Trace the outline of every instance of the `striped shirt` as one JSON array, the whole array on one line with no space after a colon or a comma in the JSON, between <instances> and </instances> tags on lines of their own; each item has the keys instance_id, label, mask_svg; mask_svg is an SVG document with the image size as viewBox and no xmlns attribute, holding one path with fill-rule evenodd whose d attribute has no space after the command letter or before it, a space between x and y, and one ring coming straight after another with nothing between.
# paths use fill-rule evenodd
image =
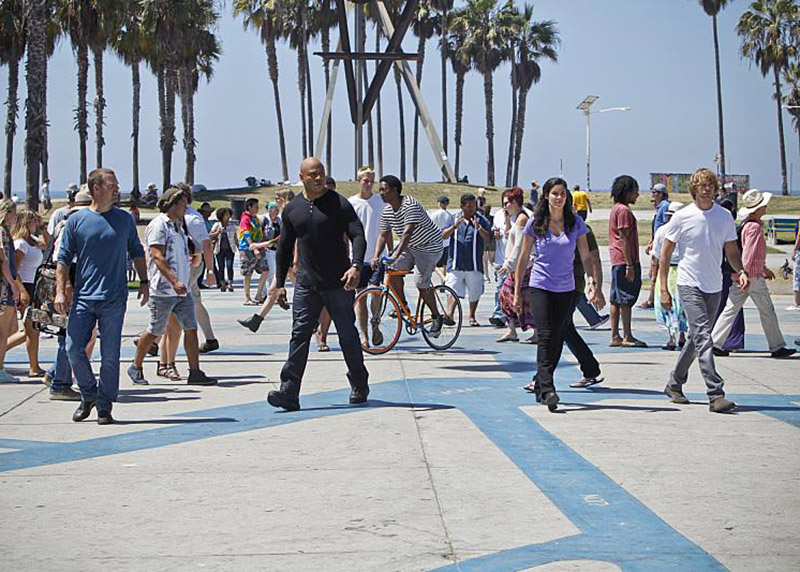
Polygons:
<instances>
[{"instance_id":1,"label":"striped shirt","mask_svg":"<svg viewBox=\"0 0 800 572\"><path fill-rule=\"evenodd\" d=\"M401 205L398 211L394 211L391 205L386 204L381 212L380 223L380 232L391 230L396 236L401 236L407 224L416 224L408 245L409 249L427 253L434 253L441 252L443 243L442 233L432 221L427 213L420 203L410 196L403 196Z\"/></svg>"}]
</instances>

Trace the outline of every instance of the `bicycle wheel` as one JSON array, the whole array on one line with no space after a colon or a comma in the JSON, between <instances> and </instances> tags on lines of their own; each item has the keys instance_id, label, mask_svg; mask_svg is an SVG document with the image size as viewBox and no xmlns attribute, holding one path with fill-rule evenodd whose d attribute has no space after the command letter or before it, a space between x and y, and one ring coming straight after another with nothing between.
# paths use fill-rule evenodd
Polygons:
<instances>
[{"instance_id":1,"label":"bicycle wheel","mask_svg":"<svg viewBox=\"0 0 800 572\"><path fill-rule=\"evenodd\" d=\"M444 350L450 348L456 341L460 333L462 325L462 310L460 301L454 290L445 285L439 285L432 287L438 312L446 318L439 336L434 336L429 332L432 322L430 311L426 303L421 302L420 319L420 326L424 339L429 346L438 350ZM451 305L453 309L450 316Z\"/></svg>"},{"instance_id":2,"label":"bicycle wheel","mask_svg":"<svg viewBox=\"0 0 800 572\"><path fill-rule=\"evenodd\" d=\"M402 321L399 305L389 291L379 287L371 287L364 290L355 297L354 306L357 318L356 323L360 338L369 340L369 347L362 348L369 354L376 355L386 353L395 346L400 337ZM367 331L364 332L359 319L359 306L367 312ZM372 304L375 299L379 299L379 304L373 314Z\"/></svg>"}]
</instances>

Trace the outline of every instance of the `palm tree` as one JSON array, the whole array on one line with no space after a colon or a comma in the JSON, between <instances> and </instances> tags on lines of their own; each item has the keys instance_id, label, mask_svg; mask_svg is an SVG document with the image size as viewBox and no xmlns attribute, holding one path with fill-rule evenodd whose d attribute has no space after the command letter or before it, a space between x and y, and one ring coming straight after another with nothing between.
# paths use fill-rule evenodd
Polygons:
<instances>
[{"instance_id":1,"label":"palm tree","mask_svg":"<svg viewBox=\"0 0 800 572\"><path fill-rule=\"evenodd\" d=\"M148 47L148 38L141 25L138 0L128 0L123 13L124 19L116 35L110 40L115 51L125 64L131 67L132 91L132 190L140 191L139 172L139 137L141 108L140 103L141 82L140 75L140 64L146 58Z\"/></svg>"},{"instance_id":2,"label":"palm tree","mask_svg":"<svg viewBox=\"0 0 800 572\"><path fill-rule=\"evenodd\" d=\"M87 176L87 151L86 147L88 135L87 90L89 61L88 56L90 41L96 36L98 28L98 15L96 9L96 0L59 0L56 5L56 16L62 28L69 34L78 65L78 100L75 112L75 127L79 135L79 150L80 154L79 175L80 184L86 182Z\"/></svg>"},{"instance_id":3,"label":"palm tree","mask_svg":"<svg viewBox=\"0 0 800 572\"><path fill-rule=\"evenodd\" d=\"M512 0L508 2L498 10L496 0L469 0L465 8L453 19L452 26L454 30L465 34L464 41L461 50L477 71L482 74L484 81L484 95L486 126L487 154L487 185L495 186L494 124L493 115L493 73L502 62L509 57L510 49L509 38L513 37L513 33L519 19L515 12Z\"/></svg>"},{"instance_id":4,"label":"palm tree","mask_svg":"<svg viewBox=\"0 0 800 572\"><path fill-rule=\"evenodd\" d=\"M18 114L18 96L19 64L23 56L27 39L27 32L22 0L12 0L0 4L0 64L9 66L8 75L7 116L5 129L6 137L6 149L3 193L5 198L11 198L11 189L13 158L13 147L16 130L16 121Z\"/></svg>"},{"instance_id":5,"label":"palm tree","mask_svg":"<svg viewBox=\"0 0 800 572\"><path fill-rule=\"evenodd\" d=\"M448 153L448 116L447 93L447 63L449 59L448 55L449 13L453 8L454 0L429 0L433 9L439 13L438 24L438 31L440 38L441 74L442 119L442 140L444 152Z\"/></svg>"},{"instance_id":6,"label":"palm tree","mask_svg":"<svg viewBox=\"0 0 800 572\"><path fill-rule=\"evenodd\" d=\"M45 81L46 77L47 43L47 0L28 0L24 1L25 15L28 24L26 78L27 88L26 113L26 138L25 147L26 169L26 192L28 209L38 211L40 165L45 143L45 127L44 94L47 88Z\"/></svg>"},{"instance_id":7,"label":"palm tree","mask_svg":"<svg viewBox=\"0 0 800 572\"><path fill-rule=\"evenodd\" d=\"M47 86L47 62L54 53L58 41L62 31L56 19L54 2L48 1L46 5L46 23L45 27L46 37L46 59L44 68L45 78L44 82ZM47 92L45 89L44 94L45 131L44 134L44 148L42 153L41 168L41 180L49 180L49 164L48 143L47 130L48 124L46 110L47 112Z\"/></svg>"},{"instance_id":8,"label":"palm tree","mask_svg":"<svg viewBox=\"0 0 800 572\"><path fill-rule=\"evenodd\" d=\"M420 0L412 25L412 29L418 40L418 54L419 58L416 65L416 83L421 87L426 42L435 34L439 25L435 14L428 0ZM414 125L412 149L412 174L414 182L418 180L419 115L419 113L415 113L414 118Z\"/></svg>"},{"instance_id":9,"label":"palm tree","mask_svg":"<svg viewBox=\"0 0 800 572\"><path fill-rule=\"evenodd\" d=\"M95 77L95 99L93 105L95 113L95 119L96 167L102 167L103 148L105 144L104 133L104 111L106 107L106 101L104 96L103 61L103 54L109 42L109 38L116 35L124 7L119 0L105 0L95 4L97 23L94 33L89 39L89 44L93 57Z\"/></svg>"},{"instance_id":10,"label":"palm tree","mask_svg":"<svg viewBox=\"0 0 800 572\"><path fill-rule=\"evenodd\" d=\"M519 180L519 172L525 124L527 96L532 86L541 80L541 69L539 63L543 59L557 62L557 49L561 43L555 22L549 20L543 21L532 21L533 6L526 4L522 13L524 23L517 49L517 58L513 72L515 82L519 90L517 116L511 121L514 125L514 161L511 185L516 186Z\"/></svg>"},{"instance_id":11,"label":"palm tree","mask_svg":"<svg viewBox=\"0 0 800 572\"><path fill-rule=\"evenodd\" d=\"M453 72L456 77L455 123L454 128L455 157L454 172L458 180L460 169L460 157L463 111L463 98L465 79L466 74L470 71L469 60L464 55L463 43L465 34L451 29L450 35L442 40L448 44L447 51ZM455 18L459 17L456 13Z\"/></svg>"},{"instance_id":12,"label":"palm tree","mask_svg":"<svg viewBox=\"0 0 800 572\"><path fill-rule=\"evenodd\" d=\"M275 107L277 118L278 136L281 158L281 163L283 180L289 180L286 151L286 147L280 98L280 92L278 84L279 72L276 43L278 38L282 35L280 18L275 8L275 0L236 0L234 6L234 14L242 16L245 28L250 28L258 31L262 42L265 46L269 76L272 84Z\"/></svg>"},{"instance_id":13,"label":"palm tree","mask_svg":"<svg viewBox=\"0 0 800 572\"><path fill-rule=\"evenodd\" d=\"M799 140L798 142L800 145L800 61L793 61L784 71L784 78L790 90L788 94L784 96L784 103L789 107L788 111L792 116L795 129L798 133Z\"/></svg>"},{"instance_id":14,"label":"palm tree","mask_svg":"<svg viewBox=\"0 0 800 572\"><path fill-rule=\"evenodd\" d=\"M742 39L740 52L742 57L754 61L765 78L771 71L773 75L778 118L778 128L782 178L782 195L788 195L786 159L782 112L781 73L788 66L791 59L797 55L798 26L800 26L800 7L795 0L756 0L740 18L737 27L737 32Z\"/></svg>"},{"instance_id":15,"label":"palm tree","mask_svg":"<svg viewBox=\"0 0 800 572\"><path fill-rule=\"evenodd\" d=\"M310 155L310 143L308 135L309 131L307 119L307 106L306 101L308 84L306 76L307 72L307 26L306 22L307 14L307 0L291 0L280 4L281 17L283 24L281 28L283 37L289 42L290 47L297 52L297 84L300 97L301 134L302 152L303 157Z\"/></svg>"},{"instance_id":16,"label":"palm tree","mask_svg":"<svg viewBox=\"0 0 800 572\"><path fill-rule=\"evenodd\" d=\"M717 18L720 11L727 5L729 0L699 0L704 12L712 18L713 39L714 43L715 63L717 95L718 127L719 143L720 167L720 172L723 183L726 181L726 166L724 144L723 115L720 66Z\"/></svg>"}]
</instances>

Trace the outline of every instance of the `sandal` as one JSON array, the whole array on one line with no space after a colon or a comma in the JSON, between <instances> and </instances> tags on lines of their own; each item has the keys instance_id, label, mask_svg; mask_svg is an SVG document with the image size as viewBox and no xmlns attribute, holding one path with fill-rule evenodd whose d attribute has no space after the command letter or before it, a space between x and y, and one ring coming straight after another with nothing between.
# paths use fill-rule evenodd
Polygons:
<instances>
[{"instance_id":1,"label":"sandal","mask_svg":"<svg viewBox=\"0 0 800 572\"><path fill-rule=\"evenodd\" d=\"M538 336L534 335L524 340L521 340L519 343L523 344L536 345L538 344Z\"/></svg>"},{"instance_id":2,"label":"sandal","mask_svg":"<svg viewBox=\"0 0 800 572\"><path fill-rule=\"evenodd\" d=\"M330 351L330 347L324 342L319 342L318 345L318 352L328 352Z\"/></svg>"},{"instance_id":3,"label":"sandal","mask_svg":"<svg viewBox=\"0 0 800 572\"><path fill-rule=\"evenodd\" d=\"M469 326L472 327L479 327L480 325L476 319L472 318L469 321Z\"/></svg>"},{"instance_id":4,"label":"sandal","mask_svg":"<svg viewBox=\"0 0 800 572\"><path fill-rule=\"evenodd\" d=\"M646 343L640 340L636 339L632 341L622 341L621 344L622 347L631 348L646 348L648 347Z\"/></svg>"},{"instance_id":5,"label":"sandal","mask_svg":"<svg viewBox=\"0 0 800 572\"><path fill-rule=\"evenodd\" d=\"M45 376L46 372L40 369L36 371L29 371L28 373L28 377L31 378L42 378Z\"/></svg>"},{"instance_id":6,"label":"sandal","mask_svg":"<svg viewBox=\"0 0 800 572\"><path fill-rule=\"evenodd\" d=\"M243 303L244 306L258 306L259 304L258 302L251 300L245 300Z\"/></svg>"},{"instance_id":7,"label":"sandal","mask_svg":"<svg viewBox=\"0 0 800 572\"><path fill-rule=\"evenodd\" d=\"M531 382L523 387L524 390L533 393L535 393L536 389L535 385L535 381L531 381Z\"/></svg>"},{"instance_id":8,"label":"sandal","mask_svg":"<svg viewBox=\"0 0 800 572\"><path fill-rule=\"evenodd\" d=\"M496 343L513 342L518 342L519 338L516 336L510 336L504 335L496 340Z\"/></svg>"},{"instance_id":9,"label":"sandal","mask_svg":"<svg viewBox=\"0 0 800 572\"><path fill-rule=\"evenodd\" d=\"M670 351L675 351L676 349L676 345L674 344L665 344L661 346L662 351L663 350Z\"/></svg>"}]
</instances>

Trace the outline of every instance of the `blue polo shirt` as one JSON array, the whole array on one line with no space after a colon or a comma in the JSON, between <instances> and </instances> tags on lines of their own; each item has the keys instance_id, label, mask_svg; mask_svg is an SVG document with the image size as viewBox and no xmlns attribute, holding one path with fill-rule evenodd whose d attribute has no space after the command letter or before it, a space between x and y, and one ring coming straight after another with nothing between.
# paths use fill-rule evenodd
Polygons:
<instances>
[{"instance_id":1,"label":"blue polo shirt","mask_svg":"<svg viewBox=\"0 0 800 572\"><path fill-rule=\"evenodd\" d=\"M483 262L484 242L474 225L463 222L450 237L447 267L448 272L453 270L464 271L478 271L483 273ZM476 212L474 216L485 230L491 232L491 223L482 213Z\"/></svg>"},{"instance_id":2,"label":"blue polo shirt","mask_svg":"<svg viewBox=\"0 0 800 572\"><path fill-rule=\"evenodd\" d=\"M76 279L74 287L74 297L84 300L107 301L126 299L128 294L127 283L127 255L132 259L144 257L144 251L139 239L133 217L128 213L115 207L101 214L89 208L83 209L70 215L62 231L58 262L68 267L76 260Z\"/></svg>"},{"instance_id":3,"label":"blue polo shirt","mask_svg":"<svg viewBox=\"0 0 800 572\"><path fill-rule=\"evenodd\" d=\"M657 209L656 214L653 220L653 234L663 225L667 222L667 212L671 201L665 199L659 204Z\"/></svg>"}]
</instances>

